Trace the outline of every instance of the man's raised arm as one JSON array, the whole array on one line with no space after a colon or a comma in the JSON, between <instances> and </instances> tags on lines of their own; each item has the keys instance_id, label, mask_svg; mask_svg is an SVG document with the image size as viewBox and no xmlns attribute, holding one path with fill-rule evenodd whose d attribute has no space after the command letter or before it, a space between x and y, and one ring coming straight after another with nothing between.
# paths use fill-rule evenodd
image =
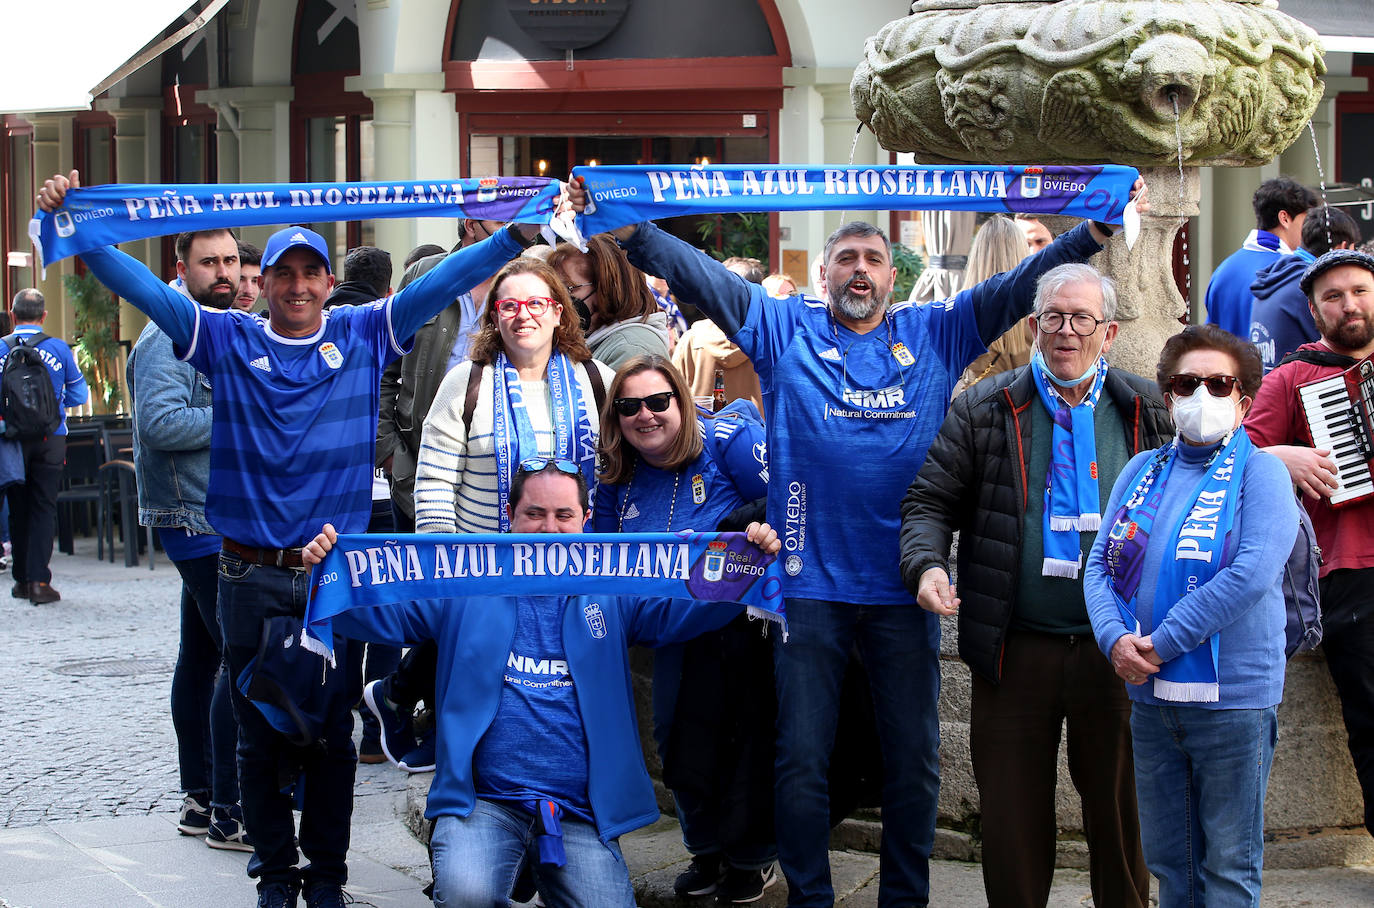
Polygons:
<instances>
[{"instance_id":1,"label":"man's raised arm","mask_svg":"<svg viewBox=\"0 0 1374 908\"><path fill-rule=\"evenodd\" d=\"M177 348L184 351L190 348L195 337L200 311L195 303L160 280L142 263L113 247L102 247L82 253L81 257L102 284L143 312L171 337ZM79 173L75 169L68 175L56 174L45 182L36 199L39 208L51 213L61 206L69 188L79 188Z\"/></svg>"}]
</instances>

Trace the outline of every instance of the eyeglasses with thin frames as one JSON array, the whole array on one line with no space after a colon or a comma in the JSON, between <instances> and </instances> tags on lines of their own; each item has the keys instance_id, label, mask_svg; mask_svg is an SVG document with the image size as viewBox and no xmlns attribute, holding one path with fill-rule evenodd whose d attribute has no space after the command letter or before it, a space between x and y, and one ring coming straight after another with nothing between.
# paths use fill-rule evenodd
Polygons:
<instances>
[{"instance_id":1,"label":"eyeglasses with thin frames","mask_svg":"<svg viewBox=\"0 0 1374 908\"><path fill-rule=\"evenodd\" d=\"M1091 336L1099 326L1107 322L1107 319L1098 319L1087 313L1075 313L1071 314L1054 311L1048 311L1036 316L1038 328L1042 333L1049 334L1058 333L1062 328L1067 317L1070 327L1074 334L1084 337Z\"/></svg>"},{"instance_id":2,"label":"eyeglasses with thin frames","mask_svg":"<svg viewBox=\"0 0 1374 908\"><path fill-rule=\"evenodd\" d=\"M494 307L501 317L505 319L513 319L517 317L521 308L523 306L531 317L540 318L548 311L560 305L556 300L546 297L531 297L525 300L519 300L512 298L504 298L496 301Z\"/></svg>"}]
</instances>

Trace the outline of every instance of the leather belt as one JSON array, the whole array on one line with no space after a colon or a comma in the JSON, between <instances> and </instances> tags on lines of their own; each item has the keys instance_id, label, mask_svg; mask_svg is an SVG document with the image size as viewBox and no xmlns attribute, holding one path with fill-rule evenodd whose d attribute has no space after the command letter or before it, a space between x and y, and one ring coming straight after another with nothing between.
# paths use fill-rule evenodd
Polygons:
<instances>
[{"instance_id":1,"label":"leather belt","mask_svg":"<svg viewBox=\"0 0 1374 908\"><path fill-rule=\"evenodd\" d=\"M222 541L223 550L231 553L246 561L260 565L294 568L304 568L301 548L279 549L259 548L240 544L226 537Z\"/></svg>"}]
</instances>

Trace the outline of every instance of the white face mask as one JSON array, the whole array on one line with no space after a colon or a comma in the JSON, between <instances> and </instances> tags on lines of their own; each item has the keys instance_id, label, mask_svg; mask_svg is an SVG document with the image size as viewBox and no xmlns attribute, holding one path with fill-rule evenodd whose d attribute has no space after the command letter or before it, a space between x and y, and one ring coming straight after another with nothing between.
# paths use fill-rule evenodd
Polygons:
<instances>
[{"instance_id":1,"label":"white face mask","mask_svg":"<svg viewBox=\"0 0 1374 908\"><path fill-rule=\"evenodd\" d=\"M1183 397L1173 394L1172 418L1180 433L1190 440L1202 444L1212 444L1220 440L1235 428L1236 420L1236 405L1230 396L1218 398L1210 394L1203 386L1199 386L1191 396Z\"/></svg>"}]
</instances>

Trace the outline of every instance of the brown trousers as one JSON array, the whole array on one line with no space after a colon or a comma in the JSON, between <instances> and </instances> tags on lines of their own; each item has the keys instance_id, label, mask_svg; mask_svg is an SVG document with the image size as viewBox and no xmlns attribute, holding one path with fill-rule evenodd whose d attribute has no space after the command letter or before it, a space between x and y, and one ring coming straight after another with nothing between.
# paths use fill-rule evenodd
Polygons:
<instances>
[{"instance_id":1,"label":"brown trousers","mask_svg":"<svg viewBox=\"0 0 1374 908\"><path fill-rule=\"evenodd\" d=\"M984 881L990 908L1044 908L1049 896L1055 864L1057 828L1055 794L1061 728L1067 719L1068 770L1080 798L1090 858L1091 888L1095 905L1116 908L1139 908L1148 904L1149 877L1141 851L1131 746L1130 705L1124 686L1090 636L1063 636L1026 632L1010 632L1005 644L1001 685L995 685L974 674L970 730L972 761L981 801Z\"/></svg>"}]
</instances>

